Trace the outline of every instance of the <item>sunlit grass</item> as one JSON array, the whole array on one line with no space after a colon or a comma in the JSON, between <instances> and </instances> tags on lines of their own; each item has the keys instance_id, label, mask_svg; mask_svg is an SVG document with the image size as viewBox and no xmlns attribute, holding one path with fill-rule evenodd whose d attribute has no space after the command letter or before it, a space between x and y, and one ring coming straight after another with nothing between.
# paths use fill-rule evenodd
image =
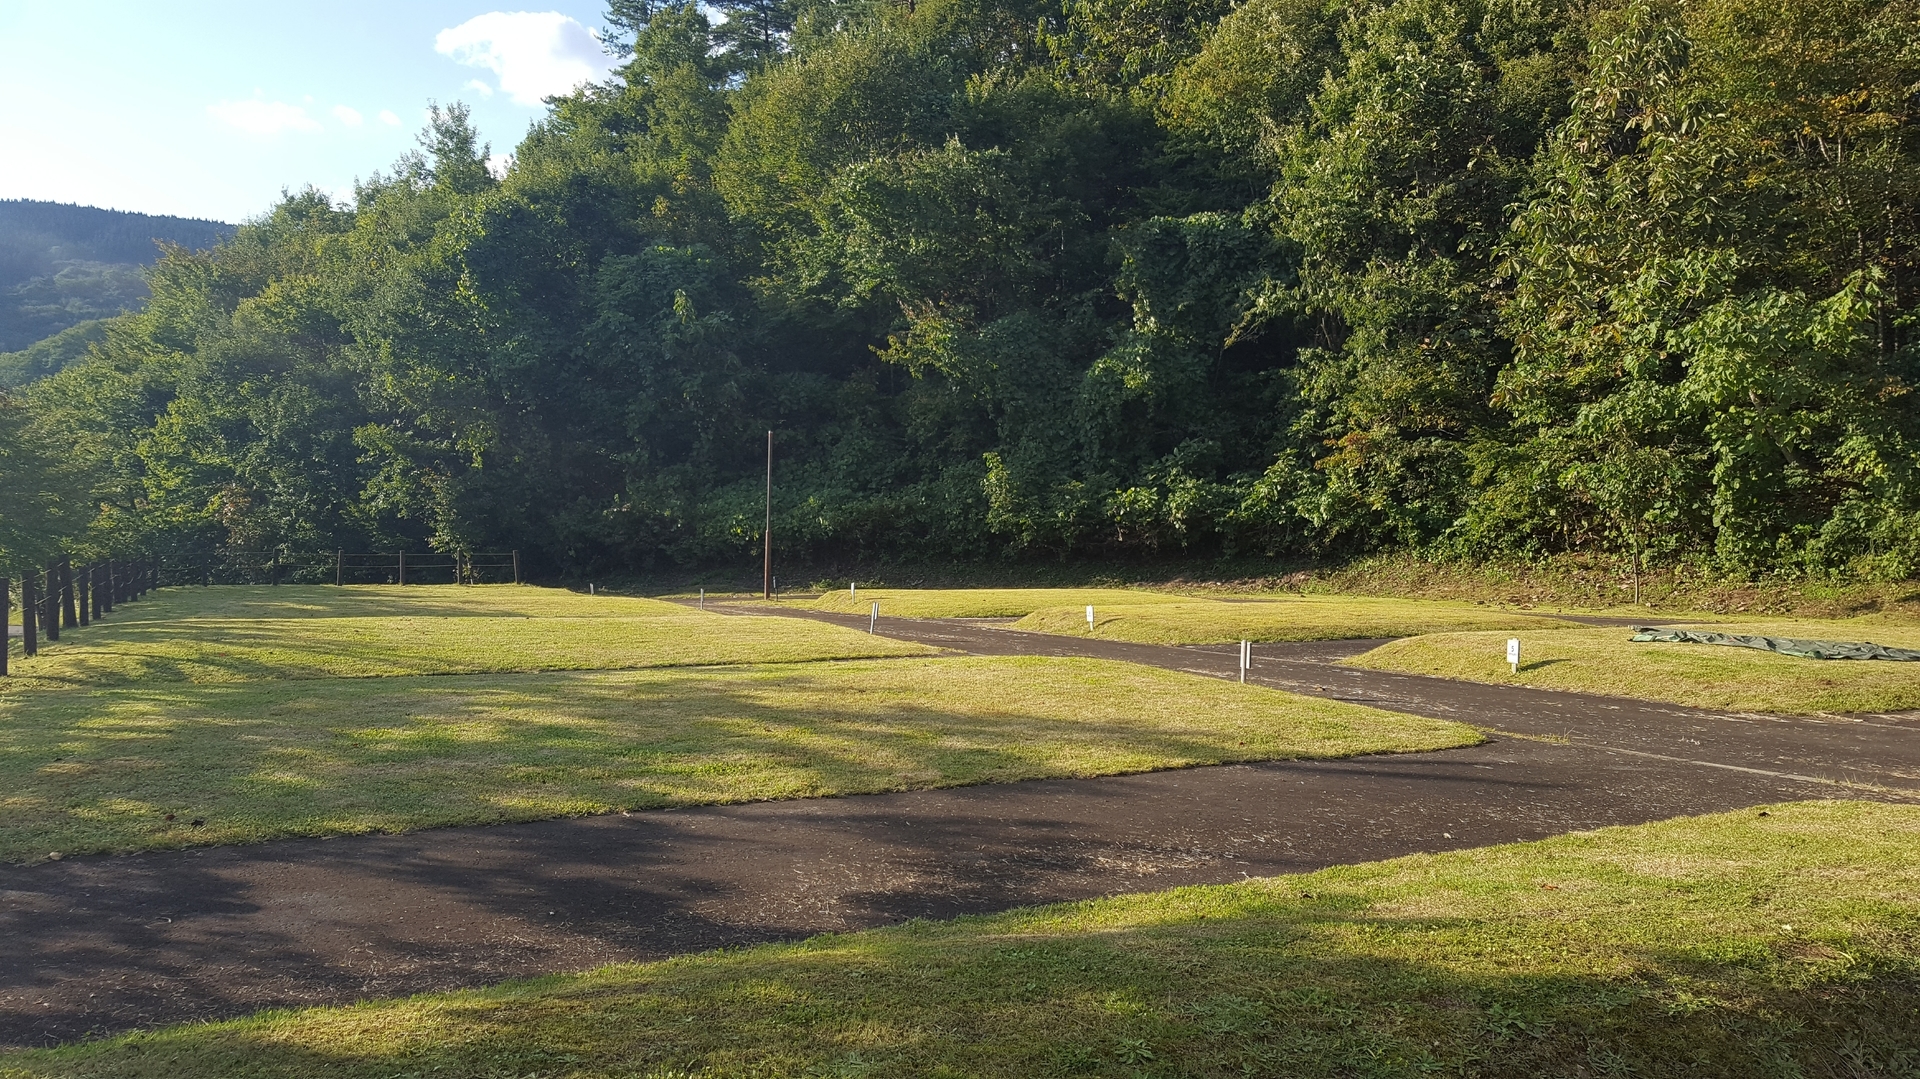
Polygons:
<instances>
[{"instance_id":1,"label":"sunlit grass","mask_svg":"<svg viewBox=\"0 0 1920 1079\"><path fill-rule=\"evenodd\" d=\"M840 935L454 993L189 1026L63 1049L0 1055L0 1077L329 1076L801 1077L806 1076L1401 1076L1910 1076L1920 1046L1920 807L1819 801L1789 805L1275 878Z\"/></svg>"},{"instance_id":2,"label":"sunlit grass","mask_svg":"<svg viewBox=\"0 0 1920 1079\"><path fill-rule=\"evenodd\" d=\"M945 617L1018 617L1046 607L1125 604L1138 605L1182 602L1186 597L1131 589L1083 588L877 589L859 589L856 594L843 590L832 591L804 604L816 610L866 614L877 601L882 616L938 618Z\"/></svg>"},{"instance_id":3,"label":"sunlit grass","mask_svg":"<svg viewBox=\"0 0 1920 1079\"><path fill-rule=\"evenodd\" d=\"M15 658L13 677L0 690L167 681L220 682L286 678L351 677L520 671L618 669L688 665L795 661L932 654L932 649L819 623L771 617L729 617L654 600L587 596L561 590L506 586L323 587L325 586L168 588L85 629L70 629L33 659Z\"/></svg>"},{"instance_id":4,"label":"sunlit grass","mask_svg":"<svg viewBox=\"0 0 1920 1079\"><path fill-rule=\"evenodd\" d=\"M1700 707L1742 711L1795 713L1896 711L1920 708L1920 662L1810 660L1737 647L1630 641L1632 629L1582 629L1507 633L1447 633L1392 642L1347 662L1361 667L1475 681L1640 698ZM1696 627L1723 632L1849 641L1870 640L1890 646L1920 648L1920 629L1909 620L1874 616L1845 620L1782 622L1728 622ZM1505 643L1510 636L1522 641L1522 665L1516 675L1505 661Z\"/></svg>"},{"instance_id":5,"label":"sunlit grass","mask_svg":"<svg viewBox=\"0 0 1920 1079\"><path fill-rule=\"evenodd\" d=\"M1563 627L1570 623L1543 616L1471 604L1361 597L1315 595L1243 601L1183 600L1145 605L1095 605L1095 625L1089 630L1084 606L1039 608L1014 624L1016 629L1116 640L1163 644L1199 644L1247 640L1269 642L1405 636L1446 631Z\"/></svg>"},{"instance_id":6,"label":"sunlit grass","mask_svg":"<svg viewBox=\"0 0 1920 1079\"><path fill-rule=\"evenodd\" d=\"M651 671L155 685L0 696L0 861L35 860L56 852L127 850L534 819L611 810L898 790L1053 776L1088 776L1244 760L1435 749L1477 741L1471 728L1128 664L1083 660L954 657Z\"/></svg>"}]
</instances>

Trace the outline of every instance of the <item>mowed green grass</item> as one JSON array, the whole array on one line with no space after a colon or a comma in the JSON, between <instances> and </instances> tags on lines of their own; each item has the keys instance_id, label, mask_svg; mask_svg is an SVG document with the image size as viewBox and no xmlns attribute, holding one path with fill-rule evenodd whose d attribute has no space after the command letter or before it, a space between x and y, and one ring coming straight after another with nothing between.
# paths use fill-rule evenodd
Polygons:
<instances>
[{"instance_id":1,"label":"mowed green grass","mask_svg":"<svg viewBox=\"0 0 1920 1079\"><path fill-rule=\"evenodd\" d=\"M113 621L79 631L31 662L0 700L0 861L33 861L51 856L526 820L627 809L872 792L1055 776L1109 774L1240 760L1434 749L1477 741L1470 728L1126 664L1074 660L959 657L807 620L722 616L646 601L452 587L398 591L250 589L191 591L121 610ZM501 622L522 642L514 652L492 639ZM838 660L834 658L903 651L897 658Z\"/></svg>"},{"instance_id":2,"label":"mowed green grass","mask_svg":"<svg viewBox=\"0 0 1920 1079\"><path fill-rule=\"evenodd\" d=\"M1256 600L1221 600L1187 599L1143 605L1095 605L1095 625L1089 630L1084 605L1038 609L1013 624L1015 629L1154 644L1200 644L1238 641L1273 642L1407 636L1450 631L1542 629L1572 624L1550 617L1470 604L1383 598L1315 595Z\"/></svg>"},{"instance_id":3,"label":"mowed green grass","mask_svg":"<svg viewBox=\"0 0 1920 1079\"><path fill-rule=\"evenodd\" d=\"M847 934L453 993L180 1027L59 1049L0 1055L4 1079L278 1076L764 1077L1281 1076L1912 1076L1920 1049L1920 807L1816 801L1271 878Z\"/></svg>"},{"instance_id":4,"label":"mowed green grass","mask_svg":"<svg viewBox=\"0 0 1920 1079\"><path fill-rule=\"evenodd\" d=\"M163 589L85 629L70 629L33 658L16 657L12 679L0 688L20 689L182 681L199 682L557 670L598 670L709 664L800 661L933 654L935 650L820 623L765 616L726 616L650 599L585 596L561 590L510 586L408 586L364 587L286 586Z\"/></svg>"},{"instance_id":5,"label":"mowed green grass","mask_svg":"<svg viewBox=\"0 0 1920 1079\"><path fill-rule=\"evenodd\" d=\"M1392 642L1346 662L1361 667L1491 683L1631 697L1707 708L1754 712L1801 713L1899 711L1920 708L1920 663L1879 661L1819 661L1729 646L1631 642L1631 628L1579 629L1508 633L1445 633ZM1920 648L1920 628L1905 620L1866 617L1846 620L1781 622L1727 622L1693 627L1721 632L1850 641L1869 640L1890 646ZM1522 643L1522 665L1515 675L1504 659L1507 638L1518 637Z\"/></svg>"},{"instance_id":6,"label":"mowed green grass","mask_svg":"<svg viewBox=\"0 0 1920 1079\"><path fill-rule=\"evenodd\" d=\"M1076 605L1082 612L1085 606L1167 604L1185 602L1187 597L1129 589L1098 588L862 589L853 594L843 590L829 592L805 604L812 609L835 612L867 614L877 601L882 616L932 618L993 617L1019 617L1043 608Z\"/></svg>"}]
</instances>

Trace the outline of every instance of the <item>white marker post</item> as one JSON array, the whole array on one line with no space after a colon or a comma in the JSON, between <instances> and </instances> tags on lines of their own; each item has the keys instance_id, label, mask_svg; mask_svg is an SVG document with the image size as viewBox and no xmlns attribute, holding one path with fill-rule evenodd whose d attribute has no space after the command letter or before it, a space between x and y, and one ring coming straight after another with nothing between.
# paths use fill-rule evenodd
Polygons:
<instances>
[{"instance_id":1,"label":"white marker post","mask_svg":"<svg viewBox=\"0 0 1920 1079\"><path fill-rule=\"evenodd\" d=\"M1087 605L1086 610L1086 618L1088 626L1088 630L1090 634L1094 631L1095 625L1095 610L1093 605Z\"/></svg>"},{"instance_id":2,"label":"white marker post","mask_svg":"<svg viewBox=\"0 0 1920 1079\"><path fill-rule=\"evenodd\" d=\"M878 603L876 601L872 603L870 614L870 635L876 632L878 612Z\"/></svg>"},{"instance_id":3,"label":"white marker post","mask_svg":"<svg viewBox=\"0 0 1920 1079\"><path fill-rule=\"evenodd\" d=\"M701 588L699 601L700 609L704 610L704 588Z\"/></svg>"},{"instance_id":4,"label":"white marker post","mask_svg":"<svg viewBox=\"0 0 1920 1079\"><path fill-rule=\"evenodd\" d=\"M850 581L849 589L850 601L857 601L857 584Z\"/></svg>"},{"instance_id":5,"label":"white marker post","mask_svg":"<svg viewBox=\"0 0 1920 1079\"><path fill-rule=\"evenodd\" d=\"M1516 638L1511 638L1507 640L1506 656L1513 673L1517 675L1518 666L1520 659L1520 641Z\"/></svg>"},{"instance_id":6,"label":"white marker post","mask_svg":"<svg viewBox=\"0 0 1920 1079\"><path fill-rule=\"evenodd\" d=\"M1249 639L1241 641L1239 680L1243 685L1246 680L1247 671L1251 668L1251 643Z\"/></svg>"},{"instance_id":7,"label":"white marker post","mask_svg":"<svg viewBox=\"0 0 1920 1079\"><path fill-rule=\"evenodd\" d=\"M595 585L590 582L589 587L589 592L590 596L595 595Z\"/></svg>"}]
</instances>

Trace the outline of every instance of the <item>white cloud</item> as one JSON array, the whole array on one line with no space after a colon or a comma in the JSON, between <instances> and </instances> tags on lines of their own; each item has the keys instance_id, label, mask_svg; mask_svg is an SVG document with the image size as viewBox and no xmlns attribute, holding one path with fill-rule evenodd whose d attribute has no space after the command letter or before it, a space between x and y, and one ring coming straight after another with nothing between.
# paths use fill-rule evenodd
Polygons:
<instances>
[{"instance_id":1,"label":"white cloud","mask_svg":"<svg viewBox=\"0 0 1920 1079\"><path fill-rule=\"evenodd\" d=\"M321 125L306 113L305 109L299 106L254 99L250 100L220 102L208 107L208 112L218 119L244 132L259 135L270 135L290 130L299 131L318 131Z\"/></svg>"},{"instance_id":2,"label":"white cloud","mask_svg":"<svg viewBox=\"0 0 1920 1079\"><path fill-rule=\"evenodd\" d=\"M402 122L399 116L389 110L382 109L376 116L381 122L390 126L400 126Z\"/></svg>"},{"instance_id":3,"label":"white cloud","mask_svg":"<svg viewBox=\"0 0 1920 1079\"><path fill-rule=\"evenodd\" d=\"M361 113L351 107L343 105L337 105L330 111L340 122L349 127L360 127L365 122Z\"/></svg>"},{"instance_id":4,"label":"white cloud","mask_svg":"<svg viewBox=\"0 0 1920 1079\"><path fill-rule=\"evenodd\" d=\"M613 61L594 34L579 22L558 12L495 12L483 14L437 34L436 51L466 65L488 68L498 77L500 87L516 104L537 105L546 97L568 93L582 84L605 77L613 69Z\"/></svg>"},{"instance_id":5,"label":"white cloud","mask_svg":"<svg viewBox=\"0 0 1920 1079\"><path fill-rule=\"evenodd\" d=\"M479 79L473 79L465 83L466 87L475 91L485 97L491 97L494 92L493 88L485 82Z\"/></svg>"},{"instance_id":6,"label":"white cloud","mask_svg":"<svg viewBox=\"0 0 1920 1079\"><path fill-rule=\"evenodd\" d=\"M487 159L486 166L490 174L496 179L505 179L513 166L516 157L510 153L492 155Z\"/></svg>"}]
</instances>

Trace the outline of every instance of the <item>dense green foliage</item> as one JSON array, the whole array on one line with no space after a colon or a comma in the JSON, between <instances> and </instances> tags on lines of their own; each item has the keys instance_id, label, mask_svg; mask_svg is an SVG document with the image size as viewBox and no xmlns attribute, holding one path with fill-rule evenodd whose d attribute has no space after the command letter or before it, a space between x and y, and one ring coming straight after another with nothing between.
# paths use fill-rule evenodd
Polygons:
<instances>
[{"instance_id":1,"label":"dense green foliage","mask_svg":"<svg viewBox=\"0 0 1920 1079\"><path fill-rule=\"evenodd\" d=\"M84 321L109 317L138 306L148 294L139 267L153 263L161 253L158 242L198 249L209 247L233 232L232 226L210 221L150 215L27 200L0 200L0 354L22 349ZM47 373L45 365L0 355L0 386L17 384L21 377ZM63 351L55 357L63 361L73 358Z\"/></svg>"},{"instance_id":2,"label":"dense green foliage","mask_svg":"<svg viewBox=\"0 0 1920 1079\"><path fill-rule=\"evenodd\" d=\"M723 8L622 1L608 13L628 62L613 80L556 101L497 178L461 108L437 113L420 150L338 208L314 192L290 197L210 254L171 253L152 273L149 307L115 322L90 361L34 384L27 396L38 436L63 449L102 515L89 532L200 546L520 548L546 567L696 565L743 557L759 543L763 431L776 431L776 548L807 559L1104 556L1155 552L1341 554L1395 545L1472 555L1603 549L1741 574L1783 570L1908 575L1920 568L1914 401L1920 10L1911 0L1373 0L1068 0L921 0L912 4L747 1Z\"/></svg>"}]
</instances>

